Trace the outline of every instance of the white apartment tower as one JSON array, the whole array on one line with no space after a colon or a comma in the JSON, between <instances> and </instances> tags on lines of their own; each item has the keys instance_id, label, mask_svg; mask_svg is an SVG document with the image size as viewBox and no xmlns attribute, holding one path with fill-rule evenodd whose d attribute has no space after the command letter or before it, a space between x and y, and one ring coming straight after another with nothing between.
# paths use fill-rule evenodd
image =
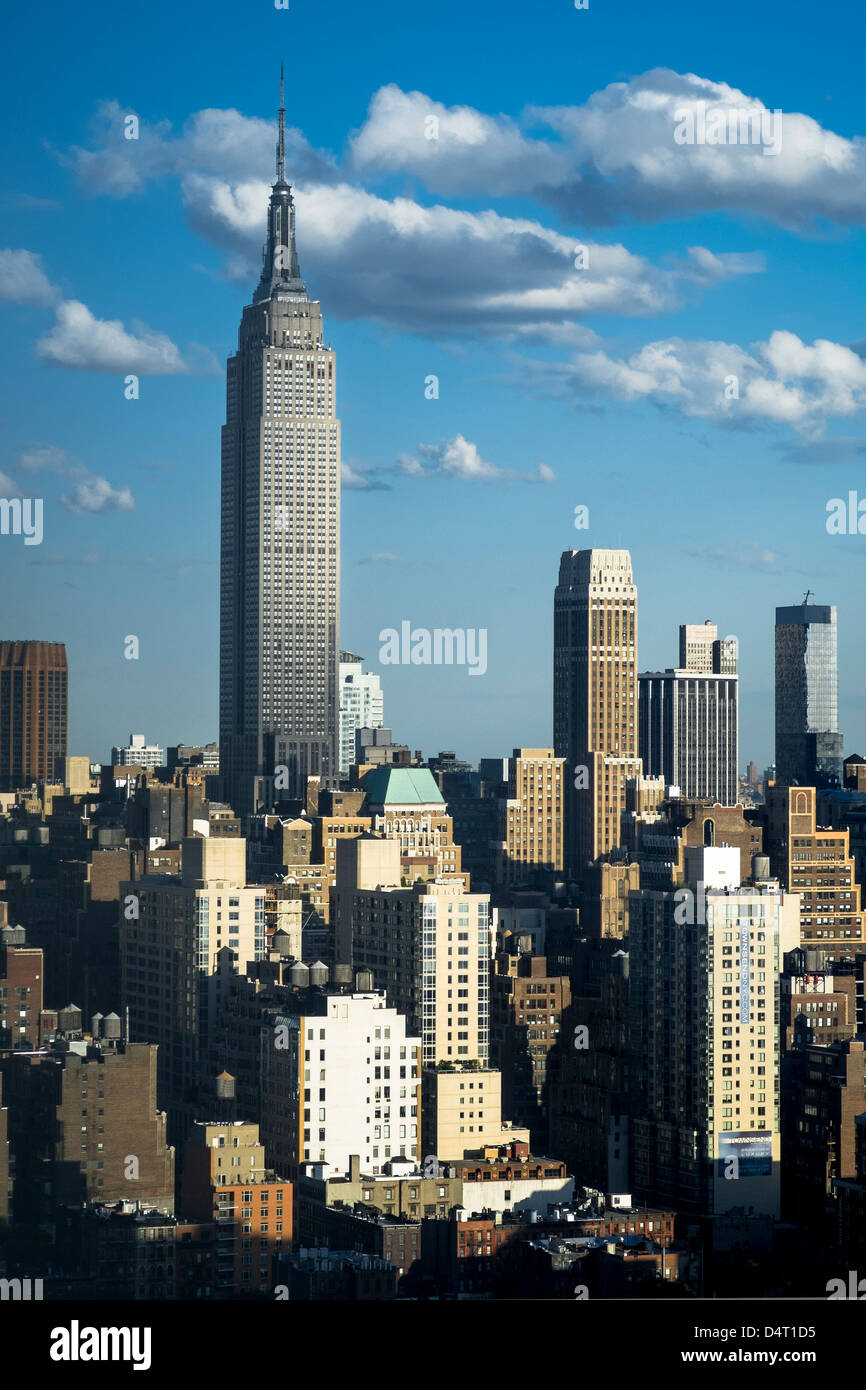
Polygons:
<instances>
[{"instance_id":1,"label":"white apartment tower","mask_svg":"<svg viewBox=\"0 0 866 1390\"><path fill-rule=\"evenodd\" d=\"M340 428L335 412L336 364L334 352L324 344L320 303L311 299L299 271L292 192L285 178L285 116L281 78L277 174L270 201L263 271L251 303L243 311L237 352L227 364L227 407L222 439L220 741L223 794L240 816L272 802L274 783L288 796L302 794L307 774L333 781L337 769L339 580Z\"/></svg>"},{"instance_id":2,"label":"white apartment tower","mask_svg":"<svg viewBox=\"0 0 866 1390\"><path fill-rule=\"evenodd\" d=\"M363 672L363 659L351 653L341 651L339 666L339 772L347 775L351 765L356 762L356 735L358 730L364 728L381 728L384 724L384 703L380 679L377 674Z\"/></svg>"}]
</instances>

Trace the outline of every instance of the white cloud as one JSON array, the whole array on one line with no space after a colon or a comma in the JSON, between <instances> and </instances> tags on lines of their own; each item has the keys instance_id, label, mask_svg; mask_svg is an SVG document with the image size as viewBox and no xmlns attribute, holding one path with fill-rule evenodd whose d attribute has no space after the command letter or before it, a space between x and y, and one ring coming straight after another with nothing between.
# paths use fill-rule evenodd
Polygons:
<instances>
[{"instance_id":1,"label":"white cloud","mask_svg":"<svg viewBox=\"0 0 866 1390\"><path fill-rule=\"evenodd\" d=\"M67 511L73 514L90 514L115 510L130 511L135 509L135 503L130 489L126 487L115 489L105 478L80 470L83 475L75 482L72 493L62 495L60 500Z\"/></svg>"},{"instance_id":2,"label":"white cloud","mask_svg":"<svg viewBox=\"0 0 866 1390\"><path fill-rule=\"evenodd\" d=\"M21 490L11 477L5 473L0 472L0 496L8 498L21 496Z\"/></svg>"},{"instance_id":3,"label":"white cloud","mask_svg":"<svg viewBox=\"0 0 866 1390\"><path fill-rule=\"evenodd\" d=\"M374 93L364 125L349 141L349 161L360 174L415 172L429 188L441 194L528 194L540 186L561 184L570 174L570 159L567 149L526 137L512 118L502 115L491 117L467 106L447 107L418 91L404 92L395 84L389 84Z\"/></svg>"},{"instance_id":4,"label":"white cloud","mask_svg":"<svg viewBox=\"0 0 866 1390\"><path fill-rule=\"evenodd\" d=\"M72 147L61 159L90 191L120 198L141 191L149 181L181 176L190 171L219 174L225 178L272 177L275 155L274 120L248 117L233 109L205 109L190 116L179 134L173 134L170 121L139 118L138 139L125 139L125 118L133 113L115 101L101 103L90 126L95 148ZM290 178L299 175L324 180L332 173L333 159L312 149L299 129L289 126L286 132L287 166Z\"/></svg>"},{"instance_id":5,"label":"white cloud","mask_svg":"<svg viewBox=\"0 0 866 1390\"><path fill-rule=\"evenodd\" d=\"M534 473L523 473L496 465L482 458L476 445L459 433L452 439L437 445L419 445L415 455L401 455L397 462L397 471L413 477L450 477L465 481L496 482L551 482L554 478L553 472L546 464L540 464Z\"/></svg>"},{"instance_id":6,"label":"white cloud","mask_svg":"<svg viewBox=\"0 0 866 1390\"><path fill-rule=\"evenodd\" d=\"M24 249L0 249L0 299L15 302L43 305L51 303L57 295L41 268L39 255Z\"/></svg>"},{"instance_id":7,"label":"white cloud","mask_svg":"<svg viewBox=\"0 0 866 1390\"><path fill-rule=\"evenodd\" d=\"M91 514L106 511L135 509L135 501L129 487L114 488L105 477L95 474L63 450L54 445L42 444L25 449L19 454L18 465L22 472L29 474L46 473L60 476L73 486L71 493L60 494L60 502L72 514Z\"/></svg>"},{"instance_id":8,"label":"white cloud","mask_svg":"<svg viewBox=\"0 0 866 1390\"><path fill-rule=\"evenodd\" d=\"M148 374L182 373L192 370L190 363L184 360L177 346L165 335L134 324L135 332L128 331L120 320L98 320L86 305L78 301L70 300L57 305L55 326L37 344L37 354L50 365L101 372Z\"/></svg>"},{"instance_id":9,"label":"white cloud","mask_svg":"<svg viewBox=\"0 0 866 1390\"><path fill-rule=\"evenodd\" d=\"M810 346L788 331L775 331L766 342L754 343L749 353L734 343L673 339L649 343L625 359L612 357L605 351L575 354L569 363L532 363L524 371L522 381L545 394L582 398L591 393L628 401L644 399L676 408L684 415L735 425L785 423L811 438L819 435L828 419L851 416L866 407L866 362L848 347L821 339Z\"/></svg>"},{"instance_id":10,"label":"white cloud","mask_svg":"<svg viewBox=\"0 0 866 1390\"><path fill-rule=\"evenodd\" d=\"M504 115L491 116L465 106L448 108L419 92L405 93L392 84L379 90L372 99L366 121L349 145L354 168L364 176L415 174L432 193L533 197L554 206L566 217L602 225L633 217L651 221L715 210L728 210L804 229L823 219L841 223L866 221L866 141L840 137L807 115L785 111L777 128L762 100L722 83L660 67L594 92L582 106L530 107L519 121ZM737 142L678 144L674 133L685 115L694 120L710 111L724 116ZM739 143L741 126L762 121L767 135L763 143ZM438 119L438 139L426 139L425 120L431 114ZM779 148L772 154L763 152L778 136Z\"/></svg>"},{"instance_id":11,"label":"white cloud","mask_svg":"<svg viewBox=\"0 0 866 1390\"><path fill-rule=\"evenodd\" d=\"M24 473L32 473L45 471L62 474L67 473L72 465L66 452L52 445L39 445L23 451L19 455L18 466Z\"/></svg>"},{"instance_id":12,"label":"white cloud","mask_svg":"<svg viewBox=\"0 0 866 1390\"><path fill-rule=\"evenodd\" d=\"M375 474L354 469L349 463L342 461L341 466L341 487L350 490L382 490L387 489L388 485L378 479Z\"/></svg>"},{"instance_id":13,"label":"white cloud","mask_svg":"<svg viewBox=\"0 0 866 1390\"><path fill-rule=\"evenodd\" d=\"M529 219L504 217L493 211L474 213L438 205L427 208L409 198L385 199L345 183L297 189L299 250L302 272L315 282L315 291L339 318L367 318L411 332L450 336L471 332L585 347L595 336L580 320L591 314L651 315L675 307L686 290L759 269L756 258L715 256L701 248L692 248L681 264L663 268L617 244L586 243ZM192 174L184 180L183 193L192 228L228 253L228 272L250 284L257 274L268 185L255 183L232 184Z\"/></svg>"}]
</instances>

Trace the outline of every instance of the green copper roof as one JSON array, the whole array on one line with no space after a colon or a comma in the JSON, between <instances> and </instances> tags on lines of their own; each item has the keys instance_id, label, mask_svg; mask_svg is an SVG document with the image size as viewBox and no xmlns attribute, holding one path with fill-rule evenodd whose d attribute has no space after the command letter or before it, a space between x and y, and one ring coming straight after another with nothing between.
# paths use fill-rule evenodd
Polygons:
<instances>
[{"instance_id":1,"label":"green copper roof","mask_svg":"<svg viewBox=\"0 0 866 1390\"><path fill-rule=\"evenodd\" d=\"M362 781L369 805L379 805L444 804L444 800L430 770L425 768L379 767L366 774Z\"/></svg>"}]
</instances>

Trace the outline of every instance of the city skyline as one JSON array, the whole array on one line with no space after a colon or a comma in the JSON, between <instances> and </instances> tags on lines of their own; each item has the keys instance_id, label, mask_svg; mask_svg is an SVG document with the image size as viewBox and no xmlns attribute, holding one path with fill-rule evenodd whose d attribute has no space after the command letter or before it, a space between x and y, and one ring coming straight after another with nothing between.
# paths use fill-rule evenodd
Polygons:
<instances>
[{"instance_id":1,"label":"city skyline","mask_svg":"<svg viewBox=\"0 0 866 1390\"><path fill-rule=\"evenodd\" d=\"M515 0L465 9L274 0L243 10L216 0L204 16L158 0L140 14L95 0L86 11L13 17L0 252L0 566L8 606L0 658L0 1301L46 1302L51 1358L170 1365L180 1318L211 1335L232 1304L363 1303L513 1303L589 1301L593 1330L648 1328L667 1362L820 1362L841 1336L822 1303L866 1294L866 664L862 620L866 382L866 154L856 37L866 19L845 0L817 16L732 0L723 13L573 0L535 10ZM788 1323L758 1321L759 1303L803 1309Z\"/></svg>"},{"instance_id":2,"label":"city skyline","mask_svg":"<svg viewBox=\"0 0 866 1390\"><path fill-rule=\"evenodd\" d=\"M341 417L349 430L343 505L343 643L382 675L394 730L427 751L454 746L470 758L550 742L548 591L558 555L568 543L629 547L642 593L641 666L667 666L669 623L713 614L721 629L741 636L741 755L765 766L773 757L772 610L810 589L839 610L840 722L852 750L864 745L863 664L856 620L863 538L826 531L828 500L849 494L859 453L858 203L856 82L829 81L830 52L819 40L807 72L741 52L730 31L683 29L684 5L656 16L652 43L642 25L624 35L603 10L593 16L592 51L581 45L573 13L544 21L556 52L540 86L509 51L506 20L484 36L496 61L480 74L445 45L440 7L423 16L425 59L410 58L395 40L365 37L360 16L348 11L331 67L333 100L320 103L311 74L292 69L286 166L297 191L299 252L311 293L326 302L341 363ZM2 367L10 389L1 470L25 498L39 488L46 500L43 544L1 537L21 635L66 642L70 664L70 747L97 757L132 727L161 743L217 737L214 444L224 405L220 366L262 241L274 142L266 72L229 59L215 36L203 41L212 60L183 75L168 100L148 80L151 31L111 15L118 46L141 55L108 84L61 19L39 43L77 53L82 80L57 79L62 121L13 85L24 113L6 194L9 231ZM618 196L599 143L606 128L610 158L637 156L634 114L653 94L669 115L690 88L689 72L708 99L764 103L789 117L779 155L754 152L768 185L761 199L750 196L726 149L727 192L709 193L696 153L685 146L678 196L636 175ZM467 682L460 671L377 668L377 633L404 621L488 630L486 679ZM700 384L707 342L779 365L764 375L779 418L713 414ZM825 187L806 158L783 196L774 171L798 155L806 127L824 142L836 132L846 159ZM238 49L280 57L287 15L252 18ZM819 389L821 363L787 336L837 345L834 372L850 393ZM650 343L683 366L681 402L658 393ZM697 611L675 613L661 576L671 561ZM97 251L102 236L136 247L123 277ZM552 101L557 127L538 136L529 107ZM316 17L292 13L292 41L314 43ZM64 207L64 255L58 254L50 202ZM553 306L554 325L526 312L539 298ZM439 119L439 145L423 136L426 110ZM141 638L138 663L123 660L123 638ZM139 399L124 399L126 369L140 376ZM476 144L459 144L460 121L476 122ZM589 507L589 532L574 531L575 506ZM139 140L125 139L125 112L137 114ZM428 286L444 280L452 289L438 304ZM502 575L502 538L508 535L512 562ZM574 269L577 246L589 249L589 266ZM550 191L536 188L538 160ZM661 152L656 125L645 136Z\"/></svg>"}]
</instances>

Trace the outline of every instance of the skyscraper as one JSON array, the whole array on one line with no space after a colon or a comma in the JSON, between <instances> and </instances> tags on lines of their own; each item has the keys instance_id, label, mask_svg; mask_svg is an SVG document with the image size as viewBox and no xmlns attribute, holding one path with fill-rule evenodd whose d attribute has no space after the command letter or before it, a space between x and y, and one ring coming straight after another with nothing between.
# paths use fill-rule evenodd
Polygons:
<instances>
[{"instance_id":1,"label":"skyscraper","mask_svg":"<svg viewBox=\"0 0 866 1390\"><path fill-rule=\"evenodd\" d=\"M767 876L765 859L756 856L752 880L741 886L741 856L737 847L694 846L685 851L685 886L672 890L641 889L631 896L629 947L633 1187L643 1201L668 1202L678 1210L716 1214L742 1207L777 1217L779 1205L779 1020L780 974L785 952L797 945L798 901Z\"/></svg>"},{"instance_id":2,"label":"skyscraper","mask_svg":"<svg viewBox=\"0 0 866 1390\"><path fill-rule=\"evenodd\" d=\"M226 422L222 442L220 741L224 796L242 816L271 799L274 778L284 795L301 795L307 774L331 781L337 770L339 578L340 430L335 412L336 366L334 351L324 345L321 309L301 279L295 242L295 215L291 187L285 180L285 116L282 80L276 176L270 201L262 274L251 302L243 311L237 353L228 361Z\"/></svg>"},{"instance_id":3,"label":"skyscraper","mask_svg":"<svg viewBox=\"0 0 866 1390\"><path fill-rule=\"evenodd\" d=\"M646 775L662 775L667 784L677 786L685 798L711 798L723 805L735 805L738 799L738 687L736 638L717 639L714 624L680 626L680 668L639 674L639 748Z\"/></svg>"},{"instance_id":4,"label":"skyscraper","mask_svg":"<svg viewBox=\"0 0 866 1390\"><path fill-rule=\"evenodd\" d=\"M641 771L637 742L637 594L629 551L590 549L562 553L554 614L554 744L556 757L565 757L565 857L568 870L578 875L589 863L620 845L620 819L625 806L625 783Z\"/></svg>"},{"instance_id":5,"label":"skyscraper","mask_svg":"<svg viewBox=\"0 0 866 1390\"><path fill-rule=\"evenodd\" d=\"M835 779L841 786L843 736L838 730L838 684L836 606L808 604L808 592L803 605L776 608L775 645L775 701L776 781L780 785L822 786Z\"/></svg>"},{"instance_id":6,"label":"skyscraper","mask_svg":"<svg viewBox=\"0 0 866 1390\"><path fill-rule=\"evenodd\" d=\"M2 641L0 645L0 791L9 791L29 786L36 781L52 781L64 772L56 764L67 756L67 717L68 683L66 651L62 643L34 641Z\"/></svg>"}]
</instances>

